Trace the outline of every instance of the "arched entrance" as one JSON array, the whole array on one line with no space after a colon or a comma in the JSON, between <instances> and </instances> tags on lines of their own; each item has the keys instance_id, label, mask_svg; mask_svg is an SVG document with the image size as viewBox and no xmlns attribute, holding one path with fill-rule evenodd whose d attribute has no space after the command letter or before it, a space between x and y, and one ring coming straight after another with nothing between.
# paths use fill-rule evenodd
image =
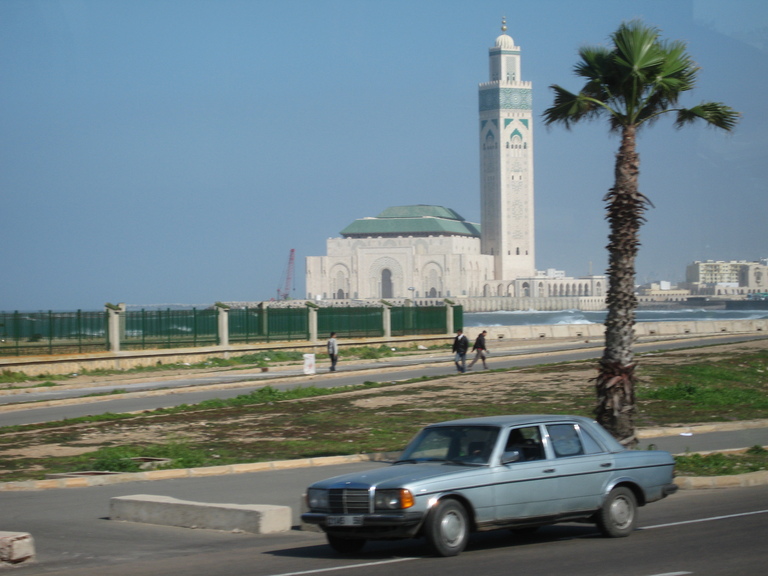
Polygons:
<instances>
[{"instance_id":1,"label":"arched entrance","mask_svg":"<svg viewBox=\"0 0 768 576\"><path fill-rule=\"evenodd\" d=\"M381 277L381 298L393 298L393 291L392 274L391 270L386 268L382 270Z\"/></svg>"}]
</instances>

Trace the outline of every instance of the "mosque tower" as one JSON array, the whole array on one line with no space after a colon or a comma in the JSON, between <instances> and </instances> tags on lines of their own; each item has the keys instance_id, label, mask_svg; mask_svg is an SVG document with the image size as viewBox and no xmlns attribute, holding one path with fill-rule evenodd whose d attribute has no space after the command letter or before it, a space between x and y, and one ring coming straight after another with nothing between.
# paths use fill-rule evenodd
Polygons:
<instances>
[{"instance_id":1,"label":"mosque tower","mask_svg":"<svg viewBox=\"0 0 768 576\"><path fill-rule=\"evenodd\" d=\"M521 68L520 49L506 32L506 19L502 19L502 32L489 52L490 81L479 84L481 204L481 253L494 256L495 280L511 280L517 278L535 277L534 225L533 140L532 84L521 80Z\"/></svg>"}]
</instances>

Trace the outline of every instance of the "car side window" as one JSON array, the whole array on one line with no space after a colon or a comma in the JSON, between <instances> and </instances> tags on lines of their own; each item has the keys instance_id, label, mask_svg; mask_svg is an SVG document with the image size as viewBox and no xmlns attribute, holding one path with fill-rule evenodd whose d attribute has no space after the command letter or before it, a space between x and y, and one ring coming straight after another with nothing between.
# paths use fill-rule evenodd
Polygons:
<instances>
[{"instance_id":1,"label":"car side window","mask_svg":"<svg viewBox=\"0 0 768 576\"><path fill-rule=\"evenodd\" d=\"M519 451L521 455L521 461L529 461L540 460L545 458L540 431L537 426L529 426L531 427L515 428L510 431L504 452Z\"/></svg>"},{"instance_id":2,"label":"car side window","mask_svg":"<svg viewBox=\"0 0 768 576\"><path fill-rule=\"evenodd\" d=\"M580 427L581 435L584 447L584 452L587 454L595 454L602 453L606 451L604 447L599 444L585 428Z\"/></svg>"},{"instance_id":3,"label":"car side window","mask_svg":"<svg viewBox=\"0 0 768 576\"><path fill-rule=\"evenodd\" d=\"M567 457L581 455L585 453L575 425L571 424L557 424L547 426L548 432L554 452L557 457Z\"/></svg>"}]
</instances>

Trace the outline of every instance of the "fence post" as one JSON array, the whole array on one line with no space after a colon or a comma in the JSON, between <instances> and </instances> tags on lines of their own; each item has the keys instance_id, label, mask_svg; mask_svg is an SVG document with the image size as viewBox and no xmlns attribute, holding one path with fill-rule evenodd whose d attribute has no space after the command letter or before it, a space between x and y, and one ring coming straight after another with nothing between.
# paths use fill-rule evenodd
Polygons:
<instances>
[{"instance_id":1,"label":"fence post","mask_svg":"<svg viewBox=\"0 0 768 576\"><path fill-rule=\"evenodd\" d=\"M114 305L106 302L105 307L108 314L108 337L111 352L116 353L120 351L121 339L121 327L122 315L125 311L126 307L124 303Z\"/></svg>"},{"instance_id":2,"label":"fence post","mask_svg":"<svg viewBox=\"0 0 768 576\"><path fill-rule=\"evenodd\" d=\"M308 309L308 318L309 340L314 343L318 341L318 306L312 302L306 300L305 304Z\"/></svg>"},{"instance_id":3,"label":"fence post","mask_svg":"<svg viewBox=\"0 0 768 576\"><path fill-rule=\"evenodd\" d=\"M382 318L384 337L387 338L391 338L392 334L391 311L392 303L382 300L381 302L383 306L383 313Z\"/></svg>"},{"instance_id":4,"label":"fence post","mask_svg":"<svg viewBox=\"0 0 768 576\"><path fill-rule=\"evenodd\" d=\"M446 308L446 333L450 335L454 333L454 316L453 312L454 302L445 298L444 301Z\"/></svg>"},{"instance_id":5,"label":"fence post","mask_svg":"<svg viewBox=\"0 0 768 576\"><path fill-rule=\"evenodd\" d=\"M229 306L218 301L215 305L217 312L218 345L221 347L229 347Z\"/></svg>"}]
</instances>

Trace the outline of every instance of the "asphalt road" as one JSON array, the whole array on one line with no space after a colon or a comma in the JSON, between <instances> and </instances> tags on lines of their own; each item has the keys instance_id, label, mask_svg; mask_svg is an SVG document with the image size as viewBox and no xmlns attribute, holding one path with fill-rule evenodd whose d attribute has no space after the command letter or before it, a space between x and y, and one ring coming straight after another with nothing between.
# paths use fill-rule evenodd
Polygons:
<instances>
[{"instance_id":1,"label":"asphalt road","mask_svg":"<svg viewBox=\"0 0 768 576\"><path fill-rule=\"evenodd\" d=\"M18 574L72 576L122 576L182 574L189 576L283 576L298 574L357 574L390 576L396 570L399 576L494 574L594 576L639 576L687 574L718 576L764 574L768 536L768 486L680 492L640 510L639 530L626 539L603 539L592 525L570 524L546 527L531 537L515 539L507 530L473 535L467 550L456 558L436 558L427 553L421 540L371 542L361 553L342 557L329 550L322 534L294 530L272 536L167 527L108 521L109 498L120 495L146 493L209 501L260 501L261 492L251 485L257 475L274 475L256 482L283 486L307 482L328 472L320 468L220 477L37 492L0 493L0 530L29 531L35 539L37 562L18 568Z\"/></svg>"},{"instance_id":2,"label":"asphalt road","mask_svg":"<svg viewBox=\"0 0 768 576\"><path fill-rule=\"evenodd\" d=\"M0 426L5 426L44 422L89 415L142 411L165 407L196 403L213 398L230 398L269 385L278 389L286 389L301 386L329 387L362 384L367 381L378 382L398 381L425 376L436 376L456 373L448 354L436 354L425 357L404 357L350 365L340 364L338 373L327 373L322 367L317 375L305 376L298 369L275 372L242 374L235 371L167 379L148 380L132 384L107 384L87 389L67 390L31 389L23 394L0 395ZM597 358L602 354L603 342L561 342L557 343L532 343L505 350L496 345L488 361L490 368L508 368ZM659 340L637 343L634 348L637 353L654 350L682 348L767 338L763 336L731 335L718 337ZM29 402L75 398L98 392L106 392L116 388L130 393L88 399L85 403L63 404L34 408Z\"/></svg>"}]
</instances>

